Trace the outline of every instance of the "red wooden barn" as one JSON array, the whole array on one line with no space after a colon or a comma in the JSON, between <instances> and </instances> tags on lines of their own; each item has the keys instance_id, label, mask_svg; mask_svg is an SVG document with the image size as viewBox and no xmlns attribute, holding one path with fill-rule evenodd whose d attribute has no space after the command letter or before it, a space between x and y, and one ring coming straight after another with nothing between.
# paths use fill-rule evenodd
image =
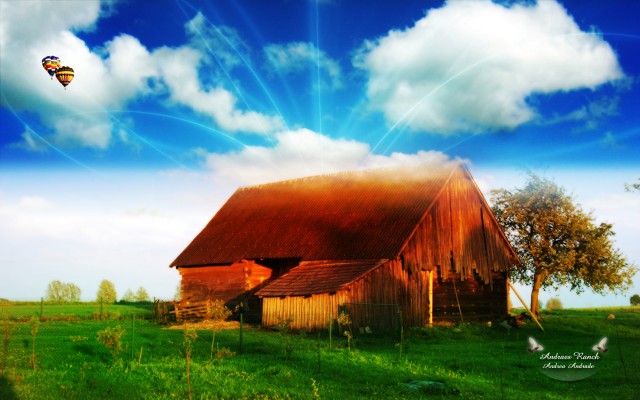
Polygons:
<instances>
[{"instance_id":1,"label":"red wooden barn","mask_svg":"<svg viewBox=\"0 0 640 400\"><path fill-rule=\"evenodd\" d=\"M462 164L449 163L367 170L310 177L248 187L238 189L170 266L180 269L183 304L208 299L222 299L231 306L243 301L247 313L268 326L290 318L292 327L302 329L324 328L343 308L350 312L355 326L379 329L395 324L399 315L404 326L420 326L432 321L488 320L507 314L508 276L511 267L519 261L469 172Z\"/></svg>"}]
</instances>

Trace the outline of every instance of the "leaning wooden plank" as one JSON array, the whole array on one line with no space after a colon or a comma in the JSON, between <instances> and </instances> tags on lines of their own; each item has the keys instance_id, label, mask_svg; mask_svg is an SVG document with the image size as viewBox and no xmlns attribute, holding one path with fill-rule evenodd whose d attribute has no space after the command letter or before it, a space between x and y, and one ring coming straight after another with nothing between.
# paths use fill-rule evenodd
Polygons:
<instances>
[{"instance_id":1,"label":"leaning wooden plank","mask_svg":"<svg viewBox=\"0 0 640 400\"><path fill-rule=\"evenodd\" d=\"M524 307L529 314L540 328L543 332L545 330L544 329L539 322L535 315L533 314L524 301L511 283L511 282L507 280L507 282L518 298L521 302Z\"/></svg>"}]
</instances>

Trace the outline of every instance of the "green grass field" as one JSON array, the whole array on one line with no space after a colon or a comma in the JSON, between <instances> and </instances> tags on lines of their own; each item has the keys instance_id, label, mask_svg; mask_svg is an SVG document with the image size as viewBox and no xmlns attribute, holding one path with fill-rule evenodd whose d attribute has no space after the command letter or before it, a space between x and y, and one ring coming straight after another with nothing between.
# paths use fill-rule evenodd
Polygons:
<instances>
[{"instance_id":1,"label":"green grass field","mask_svg":"<svg viewBox=\"0 0 640 400\"><path fill-rule=\"evenodd\" d=\"M239 328L217 332L213 359L211 355L211 330L196 330L189 375L193 399L412 399L426 398L493 399L636 399L640 389L640 307L625 307L613 309L562 310L543 315L544 333L531 323L509 331L495 323L490 327L484 324L413 329L405 333L404 346L400 347L398 338L358 335L350 351L345 338L333 336L331 349L327 333L292 333L286 335L245 325L241 354ZM184 330L168 328L137 317L144 315L142 310L135 310L136 320L131 319L130 306L110 306L111 317L101 320L52 318L44 322L27 320L40 306L13 306L0 309L0 331L2 342L0 357L0 399L187 399L189 395L185 351ZM546 353L563 355L578 352L593 355L592 346L606 335L608 351L592 362L596 367L587 378L566 382L567 375L548 376L560 371L544 368L540 357ZM122 341L127 347L115 363L110 353L97 339L97 332L119 325L127 331ZM527 350L530 335L546 348L531 355ZM86 317L93 315L95 305L87 305ZM423 384L406 385L414 380ZM20 307L36 307L29 311ZM606 318L613 312L615 319Z\"/></svg>"},{"instance_id":2,"label":"green grass field","mask_svg":"<svg viewBox=\"0 0 640 400\"><path fill-rule=\"evenodd\" d=\"M9 302L4 303L0 303L0 319L10 318L13 319L28 319L34 316L41 316L45 319L56 319L61 320L68 319L87 319L101 316L100 312L108 317L110 314L117 313L121 317L129 317L133 314L139 317L147 317L151 315L152 303L109 304L91 303L65 304L54 304L33 302L16 304Z\"/></svg>"}]
</instances>

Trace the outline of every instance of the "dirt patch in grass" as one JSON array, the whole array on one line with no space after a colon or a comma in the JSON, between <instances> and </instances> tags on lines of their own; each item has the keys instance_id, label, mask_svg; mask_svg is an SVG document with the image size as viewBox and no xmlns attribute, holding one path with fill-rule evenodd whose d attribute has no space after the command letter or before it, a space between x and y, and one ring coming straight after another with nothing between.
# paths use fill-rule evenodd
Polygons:
<instances>
[{"instance_id":1,"label":"dirt patch in grass","mask_svg":"<svg viewBox=\"0 0 640 400\"><path fill-rule=\"evenodd\" d=\"M193 322L188 322L181 324L170 325L164 329L182 330L184 329L205 330L210 330L215 328L216 330L239 329L240 325L239 321L216 321L205 320L201 321Z\"/></svg>"}]
</instances>

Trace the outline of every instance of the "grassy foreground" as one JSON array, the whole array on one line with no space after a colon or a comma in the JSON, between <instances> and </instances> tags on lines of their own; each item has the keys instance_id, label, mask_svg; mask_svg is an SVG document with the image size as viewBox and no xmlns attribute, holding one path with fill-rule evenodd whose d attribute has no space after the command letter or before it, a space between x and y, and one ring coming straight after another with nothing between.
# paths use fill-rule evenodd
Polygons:
<instances>
[{"instance_id":1,"label":"grassy foreground","mask_svg":"<svg viewBox=\"0 0 640 400\"><path fill-rule=\"evenodd\" d=\"M331 349L327 333L295 333L287 334L245 326L241 352L239 327L216 332L213 353L211 348L212 334L211 329L200 329L185 343L185 329L159 326L148 320L132 319L131 314L113 307L112 317L103 320L79 319L38 321L25 319L24 311L15 306L4 310L4 319L0 323L2 346L0 356L0 399L188 399L190 391L193 399L412 399L425 398L496 399L636 399L640 389L640 308L565 310L546 314L542 322L546 331L542 332L532 323L509 331L495 323L490 327L485 324L415 329L406 332L402 347L397 338L357 335L349 350L345 337L332 337ZM608 337L608 352L592 363L596 366L589 377L573 381L559 380L553 369L545 369L540 358L545 353L565 355L577 352L594 355L590 348L603 337ZM98 332L117 325L127 330L121 342L127 347L115 360L105 346L97 340ZM530 335L546 348L543 352L528 353ZM191 346L191 360L186 356Z\"/></svg>"}]
</instances>

